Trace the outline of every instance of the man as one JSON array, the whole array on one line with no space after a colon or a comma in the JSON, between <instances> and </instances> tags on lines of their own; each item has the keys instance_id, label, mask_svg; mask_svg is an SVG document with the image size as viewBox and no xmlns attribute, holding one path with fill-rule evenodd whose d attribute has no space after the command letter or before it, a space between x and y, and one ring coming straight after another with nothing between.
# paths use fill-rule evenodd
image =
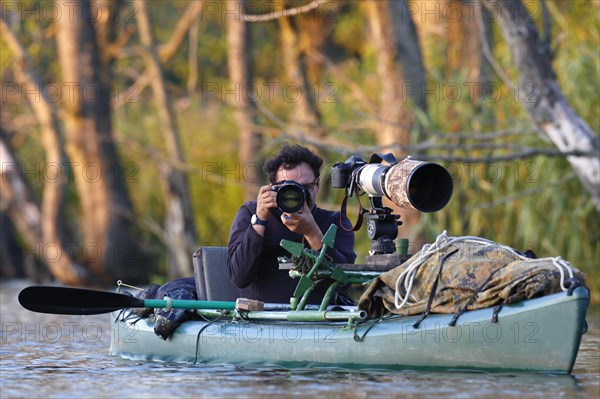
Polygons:
<instances>
[{"instance_id":1,"label":"man","mask_svg":"<svg viewBox=\"0 0 600 399\"><path fill-rule=\"evenodd\" d=\"M272 184L292 179L305 187L311 197L297 213L273 212L277 208L276 193L271 185L265 185L260 188L256 201L247 202L240 207L231 226L227 262L231 281L240 289L240 297L255 299L265 302L278 303L288 303L298 282L290 277L287 270L279 270L277 258L290 254L279 246L282 239L299 242L314 250L320 250L322 246L322 236L333 223L338 227L334 248L327 250L334 263L354 263L356 256L354 252L354 232L347 228L352 224L346 219L342 219L339 212L327 211L316 206L316 200L320 187L320 170L323 160L306 148L298 145L285 145L277 156L266 162L265 169ZM323 290L316 290L309 300L313 303L320 303ZM340 223L344 225L346 229L341 228Z\"/></svg>"}]
</instances>

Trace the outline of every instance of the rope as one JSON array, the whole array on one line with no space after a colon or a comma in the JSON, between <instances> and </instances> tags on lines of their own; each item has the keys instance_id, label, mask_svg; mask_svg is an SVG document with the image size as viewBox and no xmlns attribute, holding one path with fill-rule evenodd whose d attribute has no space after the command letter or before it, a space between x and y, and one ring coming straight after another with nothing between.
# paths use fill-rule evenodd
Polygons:
<instances>
[{"instance_id":1,"label":"rope","mask_svg":"<svg viewBox=\"0 0 600 399\"><path fill-rule=\"evenodd\" d=\"M560 285L562 290L564 291L568 291L568 288L565 287L564 282L564 275L563 268L566 269L569 274L569 278L573 278L573 271L571 266L569 262L565 260L560 257L554 257L556 258L552 258L553 265L559 270L560 274Z\"/></svg>"},{"instance_id":2,"label":"rope","mask_svg":"<svg viewBox=\"0 0 600 399\"><path fill-rule=\"evenodd\" d=\"M422 248L418 257L408 264L405 269L396 280L395 289L394 301L396 309L400 309L407 304L412 304L411 300L418 301L411 293L415 277L421 265L433 255L438 252L458 242L465 242L474 244L493 245L510 252L514 256L523 261L528 262L536 262L544 259L531 259L519 253L512 248L484 238L472 236L452 237L448 237L446 229L436 239L434 243L430 244L425 244ZM569 273L569 278L573 278L573 271L569 262L559 257L551 258L553 265L557 268L560 274L560 286L563 291L568 291L564 284L565 278L565 270ZM401 295L403 290L406 295Z\"/></svg>"},{"instance_id":3,"label":"rope","mask_svg":"<svg viewBox=\"0 0 600 399\"><path fill-rule=\"evenodd\" d=\"M118 280L117 283L117 292L120 292L120 287L123 286L141 291L144 289L139 287L138 287L124 283L123 284L122 280Z\"/></svg>"}]
</instances>

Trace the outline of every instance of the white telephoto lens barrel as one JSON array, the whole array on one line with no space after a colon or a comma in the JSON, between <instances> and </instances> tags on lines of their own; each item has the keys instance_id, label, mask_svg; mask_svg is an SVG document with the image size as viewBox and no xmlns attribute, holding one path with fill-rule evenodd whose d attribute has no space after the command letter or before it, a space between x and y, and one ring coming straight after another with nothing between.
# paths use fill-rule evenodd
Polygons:
<instances>
[{"instance_id":1,"label":"white telephoto lens barrel","mask_svg":"<svg viewBox=\"0 0 600 399\"><path fill-rule=\"evenodd\" d=\"M359 186L370 196L385 196L384 187L385 173L390 167L379 164L368 164L361 169L358 178Z\"/></svg>"}]
</instances>

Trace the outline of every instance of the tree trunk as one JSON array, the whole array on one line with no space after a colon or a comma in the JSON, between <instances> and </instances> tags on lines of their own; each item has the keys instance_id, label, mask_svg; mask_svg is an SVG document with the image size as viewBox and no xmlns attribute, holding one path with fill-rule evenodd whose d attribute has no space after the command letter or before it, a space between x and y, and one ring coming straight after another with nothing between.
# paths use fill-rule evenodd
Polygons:
<instances>
[{"instance_id":1,"label":"tree trunk","mask_svg":"<svg viewBox=\"0 0 600 399\"><path fill-rule=\"evenodd\" d=\"M586 154L582 156L568 156L567 158L584 186L590 194L596 208L600 213L600 154L600 140L589 127L570 106L559 88L551 63L552 57L549 40L549 32L545 40L540 40L535 23L521 1L482 0L484 5L497 15L504 36L511 50L512 56L519 73L519 97L523 106L541 131L545 133L560 151L579 151Z\"/></svg>"},{"instance_id":2,"label":"tree trunk","mask_svg":"<svg viewBox=\"0 0 600 399\"><path fill-rule=\"evenodd\" d=\"M53 276L64 283L81 284L86 274L82 268L72 264L71 255L63 248L62 237L61 210L67 165L65 161L56 118L56 112L44 94L38 91L27 90L25 94L28 101L34 112L41 129L42 143L46 157L45 169L48 173L42 173L43 185L42 202L39 208L35 203L30 190L23 191L27 183L18 172L14 177L8 177L3 191L6 198L23 199L32 209L38 207L39 217L39 224L33 228L37 231L29 231L33 227L25 222L29 217L18 214L27 210L28 206L22 207L15 203L7 207L8 211L23 236L27 246L31 248L41 245L45 247L54 246L59 249L63 258L58 265L43 254L41 258ZM4 22L0 20L0 30L7 44L17 61L13 70L16 81L21 87L36 88L42 87L38 78L27 67L32 64L25 51L16 38ZM2 162L8 164L9 160L16 161L6 142L4 146ZM10 166L16 168L18 164L14 163Z\"/></svg>"},{"instance_id":3,"label":"tree trunk","mask_svg":"<svg viewBox=\"0 0 600 399\"><path fill-rule=\"evenodd\" d=\"M304 56L304 68L306 71L307 80L313 84L321 81L322 70L325 66L324 60L319 57L314 56L314 54L327 53L334 49L332 33L340 14L341 4L330 3L325 9L312 10L304 14L299 15L296 19L300 51ZM319 99L325 96L316 95L315 98Z\"/></svg>"},{"instance_id":4,"label":"tree trunk","mask_svg":"<svg viewBox=\"0 0 600 399\"><path fill-rule=\"evenodd\" d=\"M260 162L259 153L262 143L262 136L255 130L256 106L254 96L251 91L252 83L251 68L248 53L250 45L249 41L250 37L247 31L247 24L242 20L241 15L226 13L228 53L228 67L230 83L237 94L234 106L239 129L239 160L243 171L249 166ZM246 200L255 199L258 192L259 181L244 180L244 196ZM241 12L245 9L246 0L227 0L224 6L228 10L237 10Z\"/></svg>"},{"instance_id":5,"label":"tree trunk","mask_svg":"<svg viewBox=\"0 0 600 399\"><path fill-rule=\"evenodd\" d=\"M156 51L145 1L136 1L138 12L138 25L141 42L145 49L145 55L146 65L152 77L152 88L162 131L166 144L168 155L168 161L163 163L159 166L165 190L166 213L165 220L165 236L167 247L168 261L168 273L171 278L192 275L191 257L197 241L195 226L186 174L180 168L185 162L179 136L179 131L175 112L165 84L162 68Z\"/></svg>"},{"instance_id":6,"label":"tree trunk","mask_svg":"<svg viewBox=\"0 0 600 399\"><path fill-rule=\"evenodd\" d=\"M0 258L3 262L0 262L0 278L12 279L17 278L23 278L27 277L25 273L24 262L24 254L19 242L14 226L9 216L4 211L2 200L0 198L0 235L2 239L0 243Z\"/></svg>"},{"instance_id":7,"label":"tree trunk","mask_svg":"<svg viewBox=\"0 0 600 399\"><path fill-rule=\"evenodd\" d=\"M425 75L417 33L405 0L399 1L365 1L361 3L367 13L376 60L378 77L380 82L379 123L376 139L383 152L387 151L391 146L399 144L405 146L410 143L410 133L414 119L414 115L408 104L408 95L420 109L426 110L425 85ZM404 230L410 230L419 223L420 213L415 211L400 209L396 206L389 203L394 212L402 214L404 222Z\"/></svg>"},{"instance_id":8,"label":"tree trunk","mask_svg":"<svg viewBox=\"0 0 600 399\"><path fill-rule=\"evenodd\" d=\"M289 84L296 88L298 92L297 100L294 98L294 111L293 120L295 125L300 127L297 135L305 135L320 137L323 134L317 134L316 129L321 125L321 116L316 104L307 76L307 57L300 47L298 27L294 17L282 17L278 19L281 32L281 46L284 67L288 76ZM281 10L285 9L286 2L279 3ZM290 97L287 101L293 101Z\"/></svg>"},{"instance_id":9,"label":"tree trunk","mask_svg":"<svg viewBox=\"0 0 600 399\"><path fill-rule=\"evenodd\" d=\"M24 178L19 164L9 146L5 141L4 134L0 132L0 210L8 215L18 231L27 248L43 261L52 275L60 281L66 284L77 285L83 284L87 275L86 271L78 265L73 263L70 254L73 248L67 248L55 237L48 237L48 227L44 228L45 217L34 197L31 189ZM3 236L2 245L8 244ZM3 252L12 248L2 248ZM46 202L45 206L49 206Z\"/></svg>"},{"instance_id":10,"label":"tree trunk","mask_svg":"<svg viewBox=\"0 0 600 399\"><path fill-rule=\"evenodd\" d=\"M377 67L377 72L380 83L379 126L377 133L377 144L385 149L395 144L408 145L410 140L410 132L414 118L406 100L405 93L411 93L417 105L423 108L427 107L423 93L424 83L423 66L415 28L409 15L406 2L403 0L390 2L384 1L365 1L361 3L365 10L368 18Z\"/></svg>"},{"instance_id":11,"label":"tree trunk","mask_svg":"<svg viewBox=\"0 0 600 399\"><path fill-rule=\"evenodd\" d=\"M445 77L452 79L457 77L457 73L461 70L466 70L465 81L470 82L475 82L478 78L481 65L483 60L480 48L479 34L476 20L472 14L476 12L480 11L480 7L472 7L472 3L461 0L449 0L449 9L457 10L446 16L448 42L446 62L446 71L450 74Z\"/></svg>"},{"instance_id":12,"label":"tree trunk","mask_svg":"<svg viewBox=\"0 0 600 399\"><path fill-rule=\"evenodd\" d=\"M95 15L90 8L90 0L82 0L73 7L69 18L58 18L56 40L63 81L64 123L67 141L66 150L72 164L72 172L79 198L81 210L81 228L84 240L81 246L84 260L106 282L111 281L116 277L134 279L140 279L145 274L144 265L132 235L132 206L126 191L118 154L112 136L111 111L111 85L109 64L101 60L96 33L90 15Z\"/></svg>"},{"instance_id":13,"label":"tree trunk","mask_svg":"<svg viewBox=\"0 0 600 399\"><path fill-rule=\"evenodd\" d=\"M425 69L421 52L420 43L415 24L409 11L406 0L389 2L393 33L393 43L396 49L396 60L401 66L404 91L417 107L426 112L428 108L426 94L424 89L426 84ZM419 88L413 91L410 85L414 85Z\"/></svg>"},{"instance_id":14,"label":"tree trunk","mask_svg":"<svg viewBox=\"0 0 600 399\"><path fill-rule=\"evenodd\" d=\"M192 24L189 29L188 63L189 74L188 76L187 87L188 95L192 95L195 93L198 82L199 74L198 49L198 39L200 23L199 18L196 18Z\"/></svg>"}]
</instances>

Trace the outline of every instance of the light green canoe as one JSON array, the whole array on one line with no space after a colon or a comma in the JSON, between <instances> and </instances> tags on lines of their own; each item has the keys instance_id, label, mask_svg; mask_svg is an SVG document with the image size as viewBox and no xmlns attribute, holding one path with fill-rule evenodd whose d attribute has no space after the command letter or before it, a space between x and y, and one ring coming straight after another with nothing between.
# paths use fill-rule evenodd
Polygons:
<instances>
[{"instance_id":1,"label":"light green canoe","mask_svg":"<svg viewBox=\"0 0 600 399\"><path fill-rule=\"evenodd\" d=\"M127 358L174 362L273 365L288 367L337 367L357 369L410 369L419 368L497 370L520 370L559 373L570 373L574 364L582 335L586 329L585 316L590 294L583 288L576 288L571 295L563 292L503 306L494 321L493 309L482 309L464 312L454 327L448 325L454 315L430 314L416 329L412 327L418 317L393 316L381 319L361 321L365 314L355 311L313 312L315 316L329 320L336 317L347 320L337 321L291 321L298 312L274 311L248 312L242 319L233 315L216 319L217 311L203 311L204 316L215 320L184 322L166 342L154 335L152 319L122 321L116 312L112 314L113 330L110 354Z\"/></svg>"}]
</instances>

